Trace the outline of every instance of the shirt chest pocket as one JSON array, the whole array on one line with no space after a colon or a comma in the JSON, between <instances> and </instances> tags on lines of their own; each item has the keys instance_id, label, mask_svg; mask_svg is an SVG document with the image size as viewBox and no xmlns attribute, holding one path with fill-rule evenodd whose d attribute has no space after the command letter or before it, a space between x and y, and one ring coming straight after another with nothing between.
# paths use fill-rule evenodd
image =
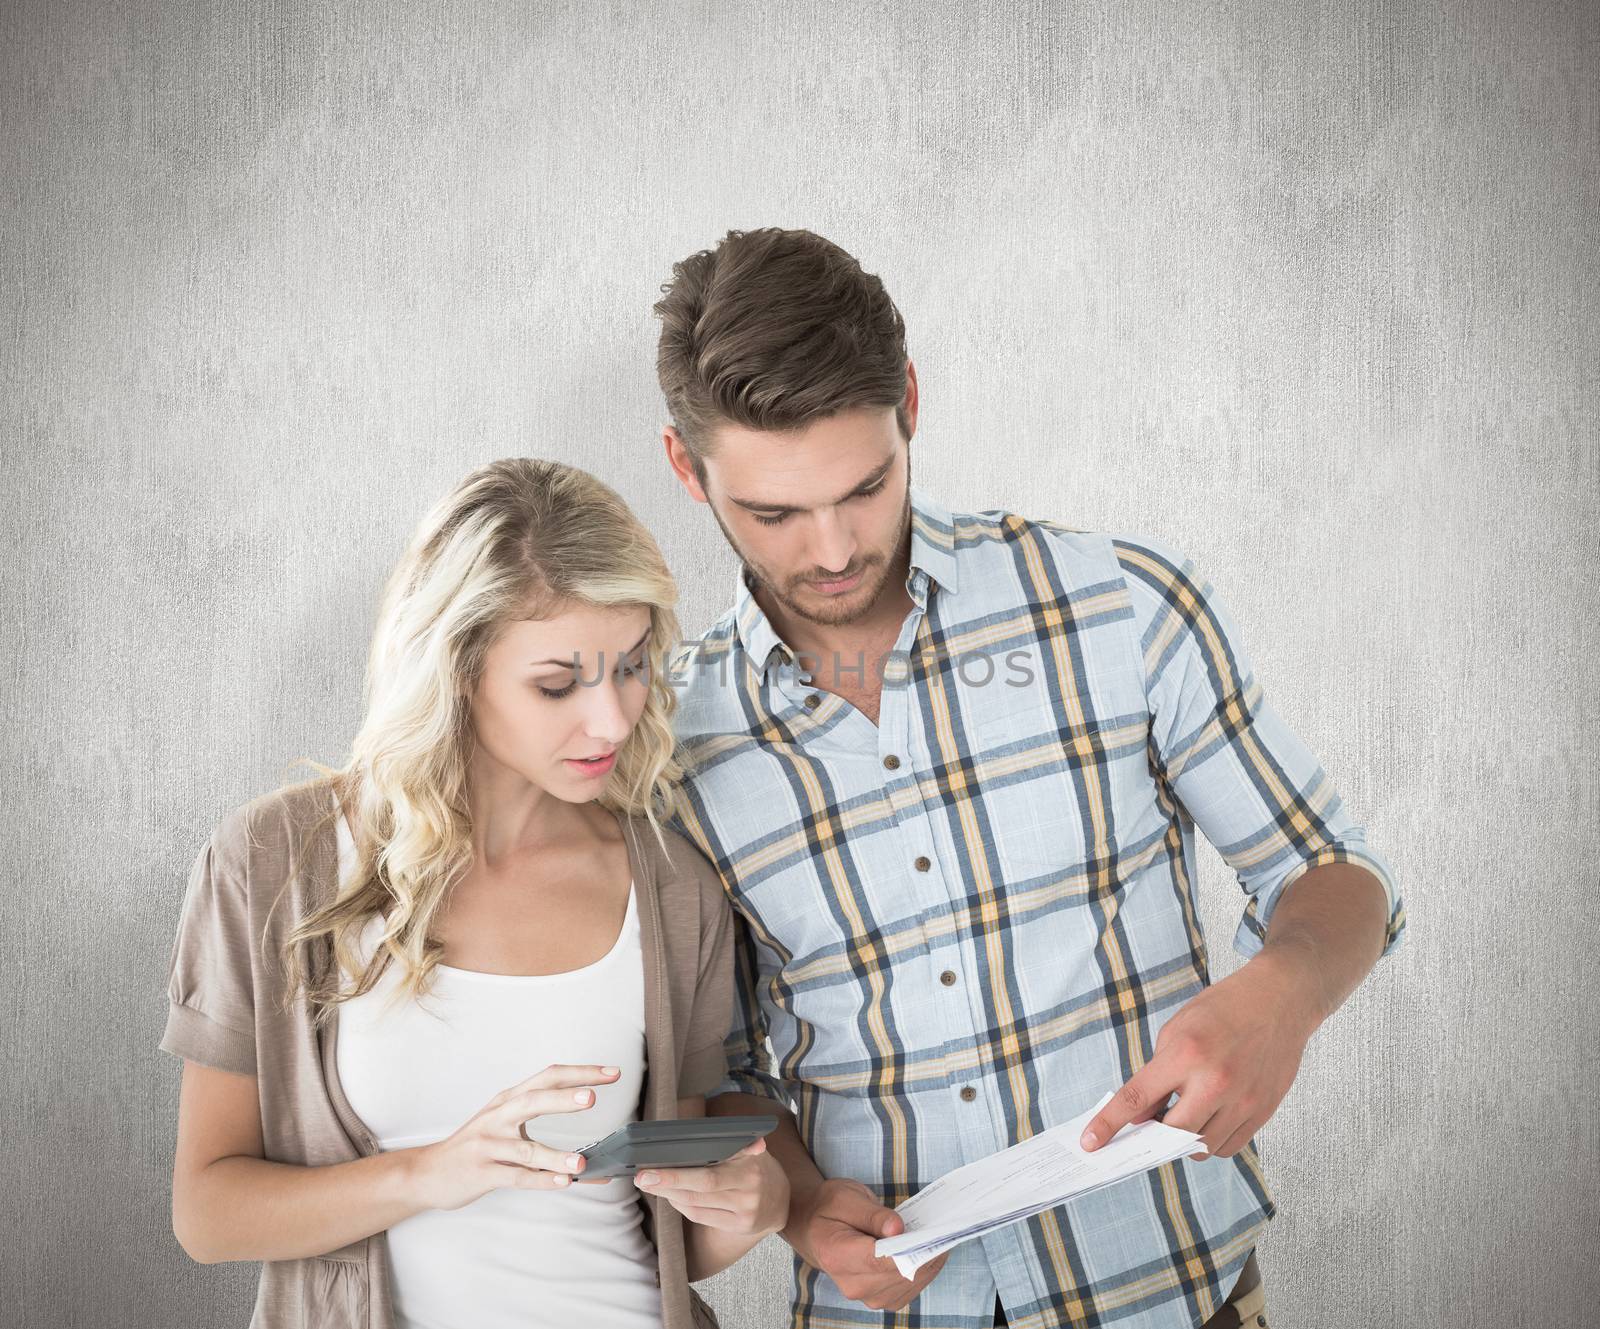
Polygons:
<instances>
[{"instance_id":1,"label":"shirt chest pocket","mask_svg":"<svg viewBox=\"0 0 1600 1329\"><path fill-rule=\"evenodd\" d=\"M1115 860L1150 783L1142 733L1134 727L1112 724L1094 726L1075 734L1049 733L985 762L984 811L999 868L1010 886L1042 877L1089 876Z\"/></svg>"},{"instance_id":2,"label":"shirt chest pocket","mask_svg":"<svg viewBox=\"0 0 1600 1329\"><path fill-rule=\"evenodd\" d=\"M1027 686L977 685L977 680L962 678L959 732L955 726L930 756L945 774L940 791L951 814L961 813L960 837L972 845L975 832L990 857L989 869L1009 885L1077 872L1114 853L1120 838L1120 813L1137 779L1149 780L1146 765L1147 714L1140 677L1120 659L1102 659L1099 640L1078 642L1073 649L1088 655L1062 662L1046 642L1035 643L1028 653ZM1062 700L1069 685L1078 689L1070 707Z\"/></svg>"}]
</instances>

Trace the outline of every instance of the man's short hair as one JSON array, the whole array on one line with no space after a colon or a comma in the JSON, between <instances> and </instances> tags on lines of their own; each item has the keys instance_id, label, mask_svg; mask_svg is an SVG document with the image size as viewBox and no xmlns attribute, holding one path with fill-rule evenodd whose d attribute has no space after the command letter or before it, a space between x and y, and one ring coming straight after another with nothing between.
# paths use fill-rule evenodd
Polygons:
<instances>
[{"instance_id":1,"label":"man's short hair","mask_svg":"<svg viewBox=\"0 0 1600 1329\"><path fill-rule=\"evenodd\" d=\"M673 423L702 478L714 428L724 422L759 430L792 430L851 407L895 406L902 435L910 436L904 407L907 362L904 321L879 279L839 246L810 231L767 228L749 231L730 230L720 242L675 264L654 311L663 323L658 345L658 377Z\"/></svg>"}]
</instances>

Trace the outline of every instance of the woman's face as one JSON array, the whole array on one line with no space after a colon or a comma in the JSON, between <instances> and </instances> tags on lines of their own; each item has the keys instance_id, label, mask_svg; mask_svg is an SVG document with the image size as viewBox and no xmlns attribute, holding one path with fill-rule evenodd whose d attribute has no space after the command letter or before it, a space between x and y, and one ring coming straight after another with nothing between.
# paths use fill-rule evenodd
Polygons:
<instances>
[{"instance_id":1,"label":"woman's face","mask_svg":"<svg viewBox=\"0 0 1600 1329\"><path fill-rule=\"evenodd\" d=\"M510 622L490 648L471 710L480 752L552 795L572 803L590 801L602 791L620 749L644 709L648 694L647 645L652 623L648 606L601 608L578 606L551 618Z\"/></svg>"}]
</instances>

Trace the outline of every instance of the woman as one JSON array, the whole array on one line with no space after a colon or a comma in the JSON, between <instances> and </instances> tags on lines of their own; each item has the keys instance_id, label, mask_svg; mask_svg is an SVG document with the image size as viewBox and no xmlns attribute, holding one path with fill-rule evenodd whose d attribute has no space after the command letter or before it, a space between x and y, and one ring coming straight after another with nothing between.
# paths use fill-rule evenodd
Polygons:
<instances>
[{"instance_id":1,"label":"woman","mask_svg":"<svg viewBox=\"0 0 1600 1329\"><path fill-rule=\"evenodd\" d=\"M732 996L730 917L714 869L662 825L677 777L664 654L676 640L675 588L654 541L615 492L584 472L542 460L502 460L475 471L427 517L388 584L368 660L366 716L345 766L256 800L225 817L194 864L172 961L164 1049L184 1059L173 1192L174 1234L197 1261L265 1260L252 1325L388 1329L594 1324L682 1329L716 1323L688 1283L724 1268L787 1219L788 1183L760 1140L718 1167L583 1183L581 1148L630 1119L699 1114L721 1074Z\"/></svg>"}]
</instances>

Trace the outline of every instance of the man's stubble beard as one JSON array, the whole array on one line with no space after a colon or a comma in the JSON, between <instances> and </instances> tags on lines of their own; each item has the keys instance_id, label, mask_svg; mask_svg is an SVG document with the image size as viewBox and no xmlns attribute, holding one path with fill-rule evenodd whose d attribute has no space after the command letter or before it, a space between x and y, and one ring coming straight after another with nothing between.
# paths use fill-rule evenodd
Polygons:
<instances>
[{"instance_id":1,"label":"man's stubble beard","mask_svg":"<svg viewBox=\"0 0 1600 1329\"><path fill-rule=\"evenodd\" d=\"M817 626L830 627L846 626L868 617L878 602L897 557L906 540L911 518L909 466L900 521L887 559L869 565L869 574L876 578L870 585L870 593L861 602L859 608L834 615L819 615L797 602L769 577L759 565L750 559L723 522L714 505L707 504L730 547L738 555L750 581L766 591L794 617Z\"/></svg>"}]
</instances>

